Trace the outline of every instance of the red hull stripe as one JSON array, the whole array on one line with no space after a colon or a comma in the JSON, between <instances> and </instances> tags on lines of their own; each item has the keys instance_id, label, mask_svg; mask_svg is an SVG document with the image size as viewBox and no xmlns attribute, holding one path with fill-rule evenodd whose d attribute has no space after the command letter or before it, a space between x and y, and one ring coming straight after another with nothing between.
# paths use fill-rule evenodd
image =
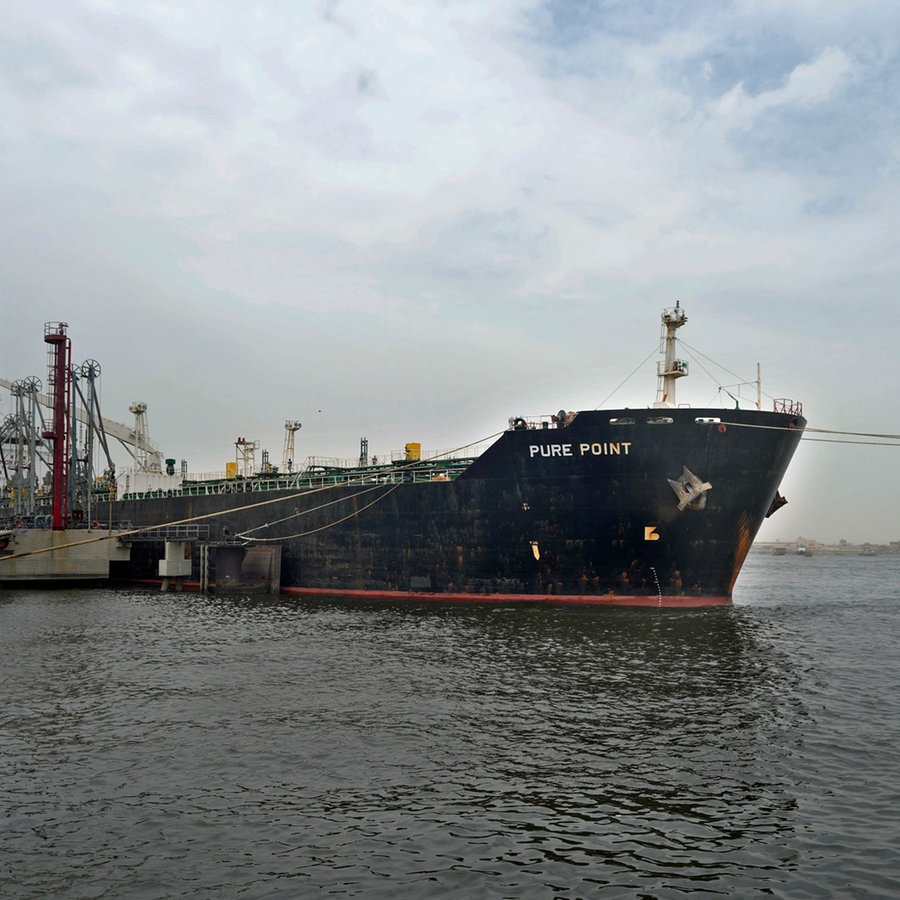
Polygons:
<instances>
[{"instance_id":1,"label":"red hull stripe","mask_svg":"<svg viewBox=\"0 0 900 900\"><path fill-rule=\"evenodd\" d=\"M547 594L488 594L453 592L440 593L430 592L376 590L330 589L299 587L281 587L279 594L291 596L325 598L347 598L377 600L406 600L426 602L513 603L543 603L559 605L655 607L674 608L695 608L733 605L731 598L727 596L694 597L669 595L655 596L625 595L569 595ZM125 579L128 583L161 585L162 579ZM185 580L181 586L187 590L200 590L199 582Z\"/></svg>"},{"instance_id":2,"label":"red hull stripe","mask_svg":"<svg viewBox=\"0 0 900 900\"><path fill-rule=\"evenodd\" d=\"M298 587L282 587L280 593L297 596L455 602L494 603L537 603L608 606L631 606L685 608L732 605L732 598L725 596L698 597L666 595L658 596L619 595L504 594L488 594L449 592L444 593L405 591L371 590L335 590Z\"/></svg>"}]
</instances>

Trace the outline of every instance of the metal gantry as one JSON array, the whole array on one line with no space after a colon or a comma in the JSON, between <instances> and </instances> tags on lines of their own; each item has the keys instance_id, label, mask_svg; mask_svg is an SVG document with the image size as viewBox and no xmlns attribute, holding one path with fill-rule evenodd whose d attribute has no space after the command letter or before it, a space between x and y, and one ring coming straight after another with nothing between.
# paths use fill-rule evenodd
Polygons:
<instances>
[{"instance_id":1,"label":"metal gantry","mask_svg":"<svg viewBox=\"0 0 900 900\"><path fill-rule=\"evenodd\" d=\"M36 375L12 382L0 380L0 384L9 388L14 410L0 424L0 471L5 482L5 489L0 500L0 517L62 529L68 527L78 518L90 523L93 515L93 493L101 486L114 491L115 467L109 451L106 424L122 430L125 426L106 422L100 414L98 382L101 367L94 359L77 366L71 365L71 346L66 323L45 323L44 340L48 345L49 395L42 394L42 382ZM101 479L96 477L93 464L103 449L109 467Z\"/></svg>"}]
</instances>

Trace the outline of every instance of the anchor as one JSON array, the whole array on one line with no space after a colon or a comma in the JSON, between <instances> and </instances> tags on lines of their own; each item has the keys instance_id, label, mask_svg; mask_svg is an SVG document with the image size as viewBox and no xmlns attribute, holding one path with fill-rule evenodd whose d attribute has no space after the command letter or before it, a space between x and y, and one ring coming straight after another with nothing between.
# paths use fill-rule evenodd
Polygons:
<instances>
[{"instance_id":1,"label":"anchor","mask_svg":"<svg viewBox=\"0 0 900 900\"><path fill-rule=\"evenodd\" d=\"M683 473L677 480L667 479L678 499L678 510L683 510L689 505L696 509L704 509L706 504L706 494L713 486L709 483L703 481L683 465Z\"/></svg>"}]
</instances>

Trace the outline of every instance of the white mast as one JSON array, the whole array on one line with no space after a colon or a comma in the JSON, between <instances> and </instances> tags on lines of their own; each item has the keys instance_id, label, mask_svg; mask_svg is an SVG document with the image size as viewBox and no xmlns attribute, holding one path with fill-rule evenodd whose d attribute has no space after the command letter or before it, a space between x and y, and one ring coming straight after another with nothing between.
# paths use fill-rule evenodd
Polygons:
<instances>
[{"instance_id":1,"label":"white mast","mask_svg":"<svg viewBox=\"0 0 900 900\"><path fill-rule=\"evenodd\" d=\"M657 363L658 386L656 403L652 404L654 408L676 408L676 380L688 374L688 362L676 358L676 347L677 343L676 332L688 319L677 300L674 309L667 309L662 312L661 344L660 351L664 358Z\"/></svg>"},{"instance_id":2,"label":"white mast","mask_svg":"<svg viewBox=\"0 0 900 900\"><path fill-rule=\"evenodd\" d=\"M144 472L161 472L161 453L151 450L147 420L147 403L140 401L136 401L129 405L129 411L135 415L134 438L136 470Z\"/></svg>"},{"instance_id":3,"label":"white mast","mask_svg":"<svg viewBox=\"0 0 900 900\"><path fill-rule=\"evenodd\" d=\"M282 472L292 472L294 467L295 445L295 434L302 426L301 422L293 420L287 420L285 423L285 433L282 463Z\"/></svg>"}]
</instances>

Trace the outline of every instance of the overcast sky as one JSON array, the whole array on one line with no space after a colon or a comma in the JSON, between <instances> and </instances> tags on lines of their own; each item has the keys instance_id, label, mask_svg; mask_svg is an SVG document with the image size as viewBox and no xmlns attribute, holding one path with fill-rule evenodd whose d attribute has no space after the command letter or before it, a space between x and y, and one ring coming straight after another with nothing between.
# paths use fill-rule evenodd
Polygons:
<instances>
[{"instance_id":1,"label":"overcast sky","mask_svg":"<svg viewBox=\"0 0 900 900\"><path fill-rule=\"evenodd\" d=\"M0 21L0 265L4 318L0 333L0 378L46 377L45 321L67 321L75 359L100 361L104 417L131 423L130 402L146 401L151 436L167 456L187 460L192 471L224 470L239 435L258 441L280 465L286 419L301 420L295 456L356 457L362 435L376 455L418 440L426 451L457 447L503 430L509 417L609 405L643 406L655 400L659 313L679 299L690 319L679 334L695 354L678 398L702 407L725 399L705 370L729 386L762 373L765 408L774 396L800 399L812 428L879 433L900 433L898 291L900 283L900 5L879 0L575 0L552 2L481 0L260 0L35 0L7 6ZM764 526L761 539L900 540L900 448L803 441L782 488L790 503Z\"/></svg>"}]
</instances>

